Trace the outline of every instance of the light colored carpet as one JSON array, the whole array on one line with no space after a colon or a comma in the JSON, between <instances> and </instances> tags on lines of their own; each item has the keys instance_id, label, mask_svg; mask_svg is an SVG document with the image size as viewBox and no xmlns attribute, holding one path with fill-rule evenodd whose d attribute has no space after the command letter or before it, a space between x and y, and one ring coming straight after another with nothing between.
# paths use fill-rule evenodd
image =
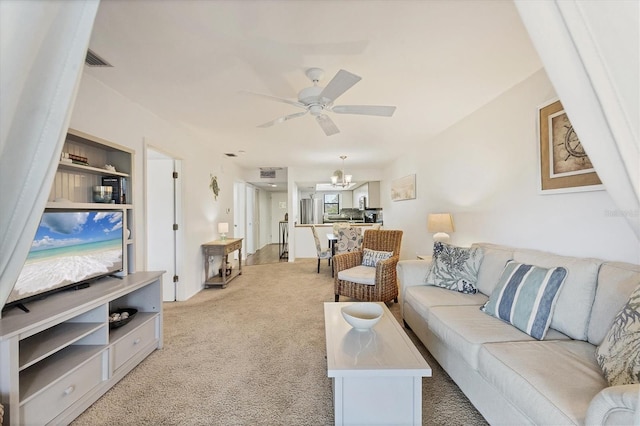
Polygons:
<instances>
[{"instance_id":1,"label":"light colored carpet","mask_svg":"<svg viewBox=\"0 0 640 426\"><path fill-rule=\"evenodd\" d=\"M187 302L164 303L164 349L155 352L74 421L73 425L117 425L122 424L157 425L329 425L334 423L331 384L326 372L323 302L333 301L333 284L328 267L323 263L320 274L316 274L316 259L243 267L243 274L230 283L226 289L206 288ZM423 378L423 425L459 425L486 424L484 420L409 330L410 336L433 369L433 378ZM399 305L393 304L389 308L399 318Z\"/></svg>"}]
</instances>

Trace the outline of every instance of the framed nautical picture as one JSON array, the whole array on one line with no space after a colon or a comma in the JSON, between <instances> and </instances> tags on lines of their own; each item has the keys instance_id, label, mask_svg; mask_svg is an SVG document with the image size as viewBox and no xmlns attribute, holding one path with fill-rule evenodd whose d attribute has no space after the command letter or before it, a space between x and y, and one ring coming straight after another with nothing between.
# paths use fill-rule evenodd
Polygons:
<instances>
[{"instance_id":1,"label":"framed nautical picture","mask_svg":"<svg viewBox=\"0 0 640 426\"><path fill-rule=\"evenodd\" d=\"M540 188L543 193L587 191L604 189L602 184L568 116L559 100L554 100L538 108L539 157L540 165Z\"/></svg>"}]
</instances>

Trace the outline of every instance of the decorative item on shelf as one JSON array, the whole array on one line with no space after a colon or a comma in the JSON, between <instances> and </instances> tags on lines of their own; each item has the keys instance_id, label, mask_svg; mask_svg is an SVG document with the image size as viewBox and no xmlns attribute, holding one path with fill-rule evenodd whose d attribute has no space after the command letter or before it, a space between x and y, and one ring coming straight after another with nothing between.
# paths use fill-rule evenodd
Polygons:
<instances>
[{"instance_id":1,"label":"decorative item on shelf","mask_svg":"<svg viewBox=\"0 0 640 426\"><path fill-rule=\"evenodd\" d=\"M352 175L345 174L344 169L344 160L348 157L344 155L340 156L342 160L342 170L336 170L331 177L331 182L334 187L338 187L339 186L343 188L348 187L351 183L352 179Z\"/></svg>"},{"instance_id":2,"label":"decorative item on shelf","mask_svg":"<svg viewBox=\"0 0 640 426\"><path fill-rule=\"evenodd\" d=\"M88 166L89 165L87 157L82 156L65 152L61 152L61 162L65 163L69 163Z\"/></svg>"},{"instance_id":3,"label":"decorative item on shelf","mask_svg":"<svg viewBox=\"0 0 640 426\"><path fill-rule=\"evenodd\" d=\"M229 224L225 222L220 222L222 223L218 223L218 231L220 235L220 239L222 240L226 240L227 236L226 234L229 232Z\"/></svg>"},{"instance_id":4,"label":"decorative item on shelf","mask_svg":"<svg viewBox=\"0 0 640 426\"><path fill-rule=\"evenodd\" d=\"M232 271L232 264L228 262L226 263L225 272L226 276L230 276ZM219 270L219 276L222 277L223 275L223 270L221 267Z\"/></svg>"},{"instance_id":5,"label":"decorative item on shelf","mask_svg":"<svg viewBox=\"0 0 640 426\"><path fill-rule=\"evenodd\" d=\"M454 231L454 225L451 213L437 213L435 214L429 214L427 223L428 231L435 234L433 235L434 242L441 242L448 243L450 239L448 233Z\"/></svg>"},{"instance_id":6,"label":"decorative item on shelf","mask_svg":"<svg viewBox=\"0 0 640 426\"><path fill-rule=\"evenodd\" d=\"M109 319L109 328L114 329L123 326L129 322L134 318L138 311L137 309L133 308L123 308L115 311L110 314Z\"/></svg>"},{"instance_id":7,"label":"decorative item on shelf","mask_svg":"<svg viewBox=\"0 0 640 426\"><path fill-rule=\"evenodd\" d=\"M116 172L116 170L115 166L109 164L105 164L104 167L104 169L112 172Z\"/></svg>"},{"instance_id":8,"label":"decorative item on shelf","mask_svg":"<svg viewBox=\"0 0 640 426\"><path fill-rule=\"evenodd\" d=\"M125 177L115 176L102 176L102 185L106 186L110 186L112 189L112 197L113 203L120 204L126 204L126 199L127 183Z\"/></svg>"},{"instance_id":9,"label":"decorative item on shelf","mask_svg":"<svg viewBox=\"0 0 640 426\"><path fill-rule=\"evenodd\" d=\"M112 194L113 188L110 186L93 186L93 201L97 203L112 203Z\"/></svg>"},{"instance_id":10,"label":"decorative item on shelf","mask_svg":"<svg viewBox=\"0 0 640 426\"><path fill-rule=\"evenodd\" d=\"M209 186L212 191L214 195L214 199L217 200L219 193L220 190L218 185L217 176L210 175L210 184Z\"/></svg>"}]
</instances>

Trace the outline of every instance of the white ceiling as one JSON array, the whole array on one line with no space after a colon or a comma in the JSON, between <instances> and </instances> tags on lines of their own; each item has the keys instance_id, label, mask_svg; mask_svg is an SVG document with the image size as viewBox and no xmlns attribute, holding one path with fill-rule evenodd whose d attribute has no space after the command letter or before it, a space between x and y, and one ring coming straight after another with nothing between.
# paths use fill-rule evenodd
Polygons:
<instances>
[{"instance_id":1,"label":"white ceiling","mask_svg":"<svg viewBox=\"0 0 640 426\"><path fill-rule=\"evenodd\" d=\"M115 67L111 68L87 68L86 72L163 118L191 129L224 152L240 153L233 161L243 168L326 166L328 173L340 165L339 155L348 155L348 167L381 168L398 157L407 146L427 143L429 139L540 69L542 65L511 1L416 0L300 1L267 1L233 0L226 1L150 0L134 1L102 0L89 47ZM324 86L341 67L363 78L334 103L392 105L398 106L392 118L334 114L330 115L342 133L327 137L309 114L266 129L255 127L280 116L301 111L297 107L239 93L242 89L295 100L298 90L311 85L304 72L312 66L325 69Z\"/></svg>"}]
</instances>

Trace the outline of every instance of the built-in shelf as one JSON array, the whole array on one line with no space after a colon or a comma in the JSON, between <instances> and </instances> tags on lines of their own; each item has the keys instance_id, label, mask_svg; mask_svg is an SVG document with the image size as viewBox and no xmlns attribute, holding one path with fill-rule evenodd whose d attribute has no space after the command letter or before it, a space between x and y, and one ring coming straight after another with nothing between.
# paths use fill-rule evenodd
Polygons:
<instances>
[{"instance_id":1,"label":"built-in shelf","mask_svg":"<svg viewBox=\"0 0 640 426\"><path fill-rule=\"evenodd\" d=\"M106 169L90 166L83 165L79 164L69 163L61 161L58 166L58 169L74 170L79 171L83 171L101 175L108 176L112 176L129 177L129 174L115 171L111 171Z\"/></svg>"},{"instance_id":2,"label":"built-in shelf","mask_svg":"<svg viewBox=\"0 0 640 426\"><path fill-rule=\"evenodd\" d=\"M131 209L134 207L130 204L99 203L93 203L71 202L62 201L60 202L48 202L46 205L46 209L66 210L83 209L106 210L114 210Z\"/></svg>"}]
</instances>

